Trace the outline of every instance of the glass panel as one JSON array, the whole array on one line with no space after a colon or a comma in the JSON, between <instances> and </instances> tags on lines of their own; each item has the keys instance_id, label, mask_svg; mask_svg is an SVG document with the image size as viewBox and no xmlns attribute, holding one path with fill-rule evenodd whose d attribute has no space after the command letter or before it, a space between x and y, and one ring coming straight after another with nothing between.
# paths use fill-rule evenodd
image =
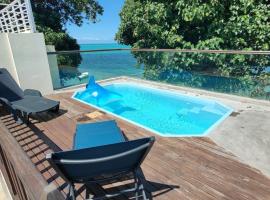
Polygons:
<instances>
[{"instance_id":1,"label":"glass panel","mask_svg":"<svg viewBox=\"0 0 270 200\"><path fill-rule=\"evenodd\" d=\"M76 85L84 83L87 83L89 76L91 75L95 76L96 80L101 80L120 76L143 77L143 67L137 64L137 62L133 55L130 51L102 51L98 52L84 52L76 53L54 54L48 54L52 74L56 74L58 69L58 75L52 75L53 83L55 89Z\"/></svg>"},{"instance_id":2,"label":"glass panel","mask_svg":"<svg viewBox=\"0 0 270 200\"><path fill-rule=\"evenodd\" d=\"M153 51L123 50L121 51L106 51L51 54L48 55L55 89L56 89L88 82L89 75L94 75L97 80L105 79L122 76L128 76L176 85L202 89L206 90L262 99L270 99L270 59L269 55L253 54L236 54L187 52L167 51Z\"/></svg>"}]
</instances>

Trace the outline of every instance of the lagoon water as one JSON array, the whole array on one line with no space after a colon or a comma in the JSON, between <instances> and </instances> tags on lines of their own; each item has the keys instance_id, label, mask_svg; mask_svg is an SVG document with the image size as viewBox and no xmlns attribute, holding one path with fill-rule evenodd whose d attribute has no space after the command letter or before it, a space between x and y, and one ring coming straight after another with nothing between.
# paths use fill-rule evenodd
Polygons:
<instances>
[{"instance_id":1,"label":"lagoon water","mask_svg":"<svg viewBox=\"0 0 270 200\"><path fill-rule=\"evenodd\" d=\"M97 80L115 77L120 76L133 76L140 77L144 71L136 66L137 61L129 50L124 51L117 51L95 52L89 52L81 53L82 61L79 67L80 72L87 72L91 75L94 75ZM84 44L80 45L81 50L90 50L109 49L129 48L131 47L115 43L111 43L109 44Z\"/></svg>"},{"instance_id":2,"label":"lagoon water","mask_svg":"<svg viewBox=\"0 0 270 200\"><path fill-rule=\"evenodd\" d=\"M81 62L77 67L73 66L61 66L60 69L61 86L55 86L55 88L60 88L88 82L88 76L80 77L80 73L82 73L95 76L96 80L106 79L121 76L127 76L141 78L147 78L152 80L152 77L144 77L144 69L143 65L137 65L139 64L130 50L125 50L121 51L111 51L89 52L81 52L80 54L82 59ZM236 77L218 76L214 74L209 74L209 72L204 73L200 73L196 71L183 70L179 70L179 72L173 73L169 70L167 75L161 70L162 74L160 74L160 81L172 84L209 90L212 91L239 95L264 99L269 99L269 82L263 82L257 79L253 79L248 81L240 77ZM131 47L115 43L109 43L105 44L81 44L80 46L81 50L119 49L125 49ZM159 56L153 57L149 56L149 59L157 59L157 70L163 64L158 65ZM159 71L155 71L150 68L147 69L156 76L158 75ZM165 58L173 59L173 56L165 56ZM268 66L265 71L266 72L270 71ZM67 55L64 53L60 58ZM73 52L70 56L74 56ZM147 54L147 52L142 52Z\"/></svg>"},{"instance_id":3,"label":"lagoon water","mask_svg":"<svg viewBox=\"0 0 270 200\"><path fill-rule=\"evenodd\" d=\"M126 48L130 48L130 46L120 44L116 43L104 43L102 44L80 44L80 50L93 50L108 49L113 49Z\"/></svg>"},{"instance_id":4,"label":"lagoon water","mask_svg":"<svg viewBox=\"0 0 270 200\"><path fill-rule=\"evenodd\" d=\"M65 87L78 84L85 83L89 80L87 77L80 79L77 78L79 73L83 73L88 72L89 76L94 75L96 80L100 80L110 78L121 76L142 77L143 75L143 70L142 66L137 66L137 61L132 54L130 50L125 50L123 51L113 51L91 52L81 52L80 54L82 59L81 64L77 67L72 66L70 67L66 66L62 68L60 74L62 87ZM80 44L80 50L89 50L112 49L127 49L131 48L128 46L115 43L108 43L104 44Z\"/></svg>"}]
</instances>

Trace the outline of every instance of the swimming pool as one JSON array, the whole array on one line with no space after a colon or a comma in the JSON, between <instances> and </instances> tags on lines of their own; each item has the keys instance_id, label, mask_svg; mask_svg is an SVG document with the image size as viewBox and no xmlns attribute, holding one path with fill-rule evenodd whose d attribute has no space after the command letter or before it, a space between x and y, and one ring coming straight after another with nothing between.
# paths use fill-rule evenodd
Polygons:
<instances>
[{"instance_id":1,"label":"swimming pool","mask_svg":"<svg viewBox=\"0 0 270 200\"><path fill-rule=\"evenodd\" d=\"M172 91L168 91L164 89L159 89L153 86L131 82L118 82L103 87L114 94L99 101L85 90L75 92L73 98L79 101L114 115L135 124L162 136L172 137L189 136L201 136L205 135L224 119L231 114L232 109L218 102L211 100L186 95L179 92Z\"/></svg>"}]
</instances>

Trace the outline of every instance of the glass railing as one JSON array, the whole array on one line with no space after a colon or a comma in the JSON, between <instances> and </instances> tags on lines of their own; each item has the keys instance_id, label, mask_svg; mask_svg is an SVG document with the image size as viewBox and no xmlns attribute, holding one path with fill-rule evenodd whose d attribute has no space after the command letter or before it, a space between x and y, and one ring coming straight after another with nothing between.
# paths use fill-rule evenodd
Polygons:
<instances>
[{"instance_id":1,"label":"glass railing","mask_svg":"<svg viewBox=\"0 0 270 200\"><path fill-rule=\"evenodd\" d=\"M98 80L100 80L122 76L126 76L183 86L236 95L270 100L270 52L252 52L230 51L208 51L164 50L143 50L133 49L131 50L123 49L121 50L77 51L69 52L53 52L48 54L54 88L57 89L87 83L89 76L92 75Z\"/></svg>"}]
</instances>

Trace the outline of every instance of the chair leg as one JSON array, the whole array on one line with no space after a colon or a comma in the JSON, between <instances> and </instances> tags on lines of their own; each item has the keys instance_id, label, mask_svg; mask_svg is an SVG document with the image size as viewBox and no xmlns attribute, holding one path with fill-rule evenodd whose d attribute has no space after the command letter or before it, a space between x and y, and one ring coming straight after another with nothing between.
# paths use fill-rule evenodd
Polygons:
<instances>
[{"instance_id":1,"label":"chair leg","mask_svg":"<svg viewBox=\"0 0 270 200\"><path fill-rule=\"evenodd\" d=\"M51 110L52 112L57 113L59 112L60 106L61 105L57 105L56 107Z\"/></svg>"},{"instance_id":2,"label":"chair leg","mask_svg":"<svg viewBox=\"0 0 270 200\"><path fill-rule=\"evenodd\" d=\"M67 199L69 200L70 198L71 188L71 184L68 184L68 190Z\"/></svg>"},{"instance_id":3,"label":"chair leg","mask_svg":"<svg viewBox=\"0 0 270 200\"><path fill-rule=\"evenodd\" d=\"M143 184L141 184L141 188L142 192L143 200L147 200L147 198L144 188Z\"/></svg>"},{"instance_id":4,"label":"chair leg","mask_svg":"<svg viewBox=\"0 0 270 200\"><path fill-rule=\"evenodd\" d=\"M27 124L29 124L29 114L25 112L22 112L23 122Z\"/></svg>"},{"instance_id":5,"label":"chair leg","mask_svg":"<svg viewBox=\"0 0 270 200\"><path fill-rule=\"evenodd\" d=\"M68 185L68 200L75 200L75 196L74 185L75 184L71 183Z\"/></svg>"},{"instance_id":6,"label":"chair leg","mask_svg":"<svg viewBox=\"0 0 270 200\"><path fill-rule=\"evenodd\" d=\"M18 111L12 108L10 108L10 113L11 111L12 116L17 124L22 124L23 122L20 117Z\"/></svg>"},{"instance_id":7,"label":"chair leg","mask_svg":"<svg viewBox=\"0 0 270 200\"><path fill-rule=\"evenodd\" d=\"M94 197L91 193L88 187L86 187L86 192L85 199L89 200L93 200Z\"/></svg>"},{"instance_id":8,"label":"chair leg","mask_svg":"<svg viewBox=\"0 0 270 200\"><path fill-rule=\"evenodd\" d=\"M135 200L138 200L139 198L139 194L138 181L137 177L133 178L135 179L135 190L136 188L135 195Z\"/></svg>"},{"instance_id":9,"label":"chair leg","mask_svg":"<svg viewBox=\"0 0 270 200\"><path fill-rule=\"evenodd\" d=\"M142 191L141 192L143 199L144 200L148 200L148 198L147 198L143 183L139 174L137 172L136 178L137 176L138 184L138 191Z\"/></svg>"}]
</instances>

